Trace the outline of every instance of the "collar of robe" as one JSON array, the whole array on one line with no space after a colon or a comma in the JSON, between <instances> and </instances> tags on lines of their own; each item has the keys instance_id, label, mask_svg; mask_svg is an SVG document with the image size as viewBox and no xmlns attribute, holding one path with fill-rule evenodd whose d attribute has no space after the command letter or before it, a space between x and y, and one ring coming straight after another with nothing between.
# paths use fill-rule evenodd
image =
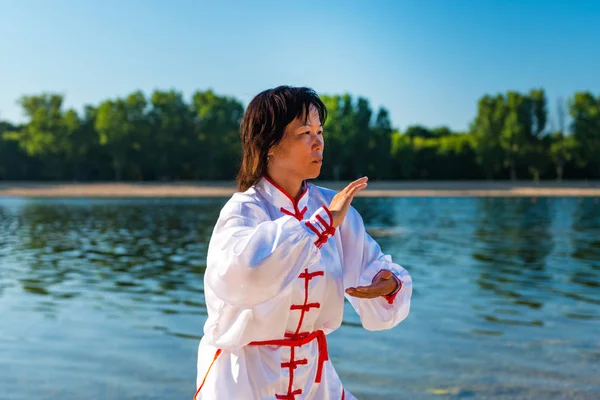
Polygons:
<instances>
[{"instance_id":1,"label":"collar of robe","mask_svg":"<svg viewBox=\"0 0 600 400\"><path fill-rule=\"evenodd\" d=\"M308 208L308 192L309 186L307 181L302 182L302 192L297 202L289 193L288 193L270 178L265 176L256 184L256 188L265 198L268 201L277 208L279 208L282 213L293 216L299 220L304 219L304 215Z\"/></svg>"}]
</instances>

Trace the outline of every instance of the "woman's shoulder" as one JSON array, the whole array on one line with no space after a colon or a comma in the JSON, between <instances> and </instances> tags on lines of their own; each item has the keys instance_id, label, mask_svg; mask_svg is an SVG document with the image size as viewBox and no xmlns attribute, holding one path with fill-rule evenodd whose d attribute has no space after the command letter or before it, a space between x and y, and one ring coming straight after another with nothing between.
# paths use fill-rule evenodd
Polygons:
<instances>
[{"instance_id":1,"label":"woman's shoulder","mask_svg":"<svg viewBox=\"0 0 600 400\"><path fill-rule=\"evenodd\" d=\"M264 201L253 186L244 192L235 192L232 196L225 204L221 210L220 217L234 214L241 215L250 215L265 212Z\"/></svg>"}]
</instances>

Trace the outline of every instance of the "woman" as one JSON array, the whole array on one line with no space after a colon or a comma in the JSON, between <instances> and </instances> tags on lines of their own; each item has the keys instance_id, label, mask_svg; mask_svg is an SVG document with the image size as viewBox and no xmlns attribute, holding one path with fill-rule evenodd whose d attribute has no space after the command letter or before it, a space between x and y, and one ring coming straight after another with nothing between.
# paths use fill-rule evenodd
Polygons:
<instances>
[{"instance_id":1,"label":"woman","mask_svg":"<svg viewBox=\"0 0 600 400\"><path fill-rule=\"evenodd\" d=\"M354 181L339 193L307 183L319 175L323 159L324 143L322 126L326 118L326 107L312 89L283 86L260 93L249 104L241 124L243 154L238 179L239 190L222 209L209 244L204 289L208 315L199 349L196 399L236 400L269 399L314 399L323 400L355 399L344 388L328 357L325 336L341 326L345 294L367 330L391 329L408 315L413 283L406 270L382 253L380 247L366 232L360 215L350 204L355 195L367 186L367 177Z\"/></svg>"}]
</instances>

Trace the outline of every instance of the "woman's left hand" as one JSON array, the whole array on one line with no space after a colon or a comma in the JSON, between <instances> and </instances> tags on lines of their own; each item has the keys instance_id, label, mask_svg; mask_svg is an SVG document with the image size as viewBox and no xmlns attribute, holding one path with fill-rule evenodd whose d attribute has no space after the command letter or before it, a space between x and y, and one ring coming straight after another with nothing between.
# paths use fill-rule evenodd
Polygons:
<instances>
[{"instance_id":1,"label":"woman's left hand","mask_svg":"<svg viewBox=\"0 0 600 400\"><path fill-rule=\"evenodd\" d=\"M396 290L398 283L396 279L394 279L392 271L387 270L382 270L376 277L372 284L367 286L360 286L347 288L346 293L351 296L361 298L374 298L389 295Z\"/></svg>"}]
</instances>

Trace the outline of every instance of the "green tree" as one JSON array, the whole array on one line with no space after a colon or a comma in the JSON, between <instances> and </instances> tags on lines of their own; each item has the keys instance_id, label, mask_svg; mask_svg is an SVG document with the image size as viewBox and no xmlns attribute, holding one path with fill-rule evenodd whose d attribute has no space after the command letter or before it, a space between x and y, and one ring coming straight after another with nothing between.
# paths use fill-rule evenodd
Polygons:
<instances>
[{"instance_id":1,"label":"green tree","mask_svg":"<svg viewBox=\"0 0 600 400\"><path fill-rule=\"evenodd\" d=\"M500 137L500 143L505 155L505 161L510 173L510 179L514 180L518 178L516 172L518 164L521 160L521 156L529 143L529 140L532 134L531 129L532 125L531 102L529 98L517 92L507 92L506 103L506 113L502 133Z\"/></svg>"},{"instance_id":2,"label":"green tree","mask_svg":"<svg viewBox=\"0 0 600 400\"><path fill-rule=\"evenodd\" d=\"M536 180L554 176L551 166L555 169L557 179L600 177L600 99L589 92L576 93L568 102L572 124L570 134L564 129L565 111L559 107L559 127L548 129L547 102L543 89L533 89L526 94L511 92L481 98L468 134L453 133L448 127L431 128L419 125L409 126L403 134L393 128L387 110L381 107L374 115L367 99L360 97L354 99L348 94L321 97L330 112L325 127L326 159L321 176L325 179L351 179L367 173L372 179L451 179L502 178L509 174L512 179L529 174ZM63 111L63 96L47 93L19 99L27 121L19 127L0 121L0 179L69 179L84 180L107 179L232 179L237 171L240 152L239 125L245 108L235 98L220 96L210 90L194 92L191 102L186 102L180 92L156 90L148 100L139 90L123 98L105 101L97 106L87 105L81 114L72 109Z\"/></svg>"},{"instance_id":3,"label":"green tree","mask_svg":"<svg viewBox=\"0 0 600 400\"><path fill-rule=\"evenodd\" d=\"M321 97L328 110L328 117L324 127L325 151L325 156L327 161L324 165L322 177L326 179L332 179L337 180L342 179L344 172L344 168L351 159L352 155L352 151L350 146L351 138L345 128L350 125L353 111L351 97L347 94L342 96L338 95L332 96L325 95Z\"/></svg>"},{"instance_id":4,"label":"green tree","mask_svg":"<svg viewBox=\"0 0 600 400\"><path fill-rule=\"evenodd\" d=\"M239 128L244 109L237 99L216 95L212 90L198 91L193 95L192 106L198 150L198 158L202 163L197 166L197 176L204 179L232 179L235 175L240 162L241 146L241 141L239 133Z\"/></svg>"},{"instance_id":5,"label":"green tree","mask_svg":"<svg viewBox=\"0 0 600 400\"><path fill-rule=\"evenodd\" d=\"M599 157L600 153L600 97L596 98L589 92L577 92L569 103L569 111L572 118L572 127L574 138L578 143L580 150L577 155L578 161L580 165L585 166L592 164L596 167L600 167Z\"/></svg>"},{"instance_id":6,"label":"green tree","mask_svg":"<svg viewBox=\"0 0 600 400\"><path fill-rule=\"evenodd\" d=\"M71 163L73 170L73 179L78 180L88 180L91 167L90 162L90 156L101 149L99 142L99 137L95 129L95 121L98 109L93 106L85 105L82 117L75 119L76 115L72 115L72 122L67 124L72 132L70 136L72 143Z\"/></svg>"},{"instance_id":7,"label":"green tree","mask_svg":"<svg viewBox=\"0 0 600 400\"><path fill-rule=\"evenodd\" d=\"M439 166L435 176L441 179L473 179L480 178L484 175L476 161L476 155L474 142L474 138L468 134L453 133L449 135L444 135L434 140L437 146L436 160L433 164Z\"/></svg>"},{"instance_id":8,"label":"green tree","mask_svg":"<svg viewBox=\"0 0 600 400\"><path fill-rule=\"evenodd\" d=\"M409 126L404 133L407 137L412 138L418 137L426 139L428 138L432 138L436 137L435 133L434 133L430 130L427 128L420 125L412 125L414 126Z\"/></svg>"},{"instance_id":9,"label":"green tree","mask_svg":"<svg viewBox=\"0 0 600 400\"><path fill-rule=\"evenodd\" d=\"M447 127L443 126L441 127L435 128L430 131L434 137L440 138L454 135L454 133Z\"/></svg>"},{"instance_id":10,"label":"green tree","mask_svg":"<svg viewBox=\"0 0 600 400\"><path fill-rule=\"evenodd\" d=\"M35 176L34 168L36 163L32 158L28 156L20 146L18 140L20 132L22 128L14 125L6 121L0 121L0 180L18 179L21 180Z\"/></svg>"},{"instance_id":11,"label":"green tree","mask_svg":"<svg viewBox=\"0 0 600 400\"><path fill-rule=\"evenodd\" d=\"M57 94L43 94L39 96L22 96L20 102L28 121L22 130L19 139L20 143L29 155L45 155L66 153L70 145L68 136L68 132L65 128L62 111L63 97Z\"/></svg>"},{"instance_id":12,"label":"green tree","mask_svg":"<svg viewBox=\"0 0 600 400\"><path fill-rule=\"evenodd\" d=\"M551 143L550 150L550 155L555 167L557 180L562 181L564 174L564 164L572 160L577 150L577 145L574 135L565 136L562 132L556 132L550 136Z\"/></svg>"},{"instance_id":13,"label":"green tree","mask_svg":"<svg viewBox=\"0 0 600 400\"><path fill-rule=\"evenodd\" d=\"M138 91L131 94L125 99L109 100L100 104L95 121L95 128L98 134L100 146L104 146L112 161L115 179L119 182L123 177L123 172L129 160L138 153L147 134L148 124L146 113L147 103L144 94ZM131 169L136 172L141 172L138 164ZM135 163L131 160L130 164Z\"/></svg>"},{"instance_id":14,"label":"green tree","mask_svg":"<svg viewBox=\"0 0 600 400\"><path fill-rule=\"evenodd\" d=\"M530 136L528 137L524 153L528 164L528 168L535 181L539 181L540 177L548 167L550 163L549 153L552 140L545 135L547 119L547 103L545 93L543 89L534 89L529 92L528 96L530 105L531 121Z\"/></svg>"},{"instance_id":15,"label":"green tree","mask_svg":"<svg viewBox=\"0 0 600 400\"><path fill-rule=\"evenodd\" d=\"M83 177L81 168L85 160L90 149L97 145L97 137L93 129L90 129L90 124L93 124L93 120L89 121L90 106L86 106L85 117L81 120L76 111L71 109L64 114L64 125L70 143L69 152L65 160L71 163L70 175L72 179L77 180Z\"/></svg>"},{"instance_id":16,"label":"green tree","mask_svg":"<svg viewBox=\"0 0 600 400\"><path fill-rule=\"evenodd\" d=\"M69 135L71 133L68 128L62 111L63 99L62 95L45 93L38 96L24 96L20 99L20 103L23 108L27 121L20 131L13 136L19 143L22 149L31 157L38 158L43 165L42 174L44 178L61 179L64 167L64 159L69 157L72 147Z\"/></svg>"},{"instance_id":17,"label":"green tree","mask_svg":"<svg viewBox=\"0 0 600 400\"><path fill-rule=\"evenodd\" d=\"M540 139L543 135L546 128L547 118L547 102L544 89L532 89L529 93L529 98L531 107L532 121L532 125L531 132L534 138Z\"/></svg>"},{"instance_id":18,"label":"green tree","mask_svg":"<svg viewBox=\"0 0 600 400\"><path fill-rule=\"evenodd\" d=\"M352 161L348 165L350 174L349 178L354 179L366 175L370 169L369 165L372 160L367 157L371 139L371 125L372 111L368 102L365 98L359 97L350 118L344 120L345 129L350 135L352 156L351 157ZM367 149L367 154L364 153Z\"/></svg>"},{"instance_id":19,"label":"green tree","mask_svg":"<svg viewBox=\"0 0 600 400\"><path fill-rule=\"evenodd\" d=\"M325 145L324 152L324 156L326 160L322 167L320 177L322 179L331 179L338 180L340 175L343 157L343 141L344 137L341 133L341 127L339 122L341 118L341 101L340 96L321 95L321 99L327 108L328 114L327 119L323 127L323 132Z\"/></svg>"},{"instance_id":20,"label":"green tree","mask_svg":"<svg viewBox=\"0 0 600 400\"><path fill-rule=\"evenodd\" d=\"M505 98L499 94L494 97L487 95L481 98L478 103L477 115L470 128L474 143L477 162L482 168L487 179L491 179L501 171L504 156L501 141L507 111Z\"/></svg>"},{"instance_id":21,"label":"green tree","mask_svg":"<svg viewBox=\"0 0 600 400\"><path fill-rule=\"evenodd\" d=\"M393 130L391 124L388 111L384 108L379 108L369 139L368 150L366 156L369 161L367 172L369 177L377 179L390 179L392 175L391 157L392 137Z\"/></svg>"},{"instance_id":22,"label":"green tree","mask_svg":"<svg viewBox=\"0 0 600 400\"><path fill-rule=\"evenodd\" d=\"M397 179L411 179L416 176L415 157L415 151L412 144L413 139L405 134L402 134L396 131L392 135L391 155L392 161L392 178Z\"/></svg>"},{"instance_id":23,"label":"green tree","mask_svg":"<svg viewBox=\"0 0 600 400\"><path fill-rule=\"evenodd\" d=\"M181 175L183 171L190 173L192 160L190 148L193 143L193 124L192 113L188 106L185 102L181 93L173 90L167 91L156 90L151 97L151 109L148 116L151 134L144 146L144 152L147 158L145 163L152 171L151 176L155 179L172 179Z\"/></svg>"}]
</instances>

